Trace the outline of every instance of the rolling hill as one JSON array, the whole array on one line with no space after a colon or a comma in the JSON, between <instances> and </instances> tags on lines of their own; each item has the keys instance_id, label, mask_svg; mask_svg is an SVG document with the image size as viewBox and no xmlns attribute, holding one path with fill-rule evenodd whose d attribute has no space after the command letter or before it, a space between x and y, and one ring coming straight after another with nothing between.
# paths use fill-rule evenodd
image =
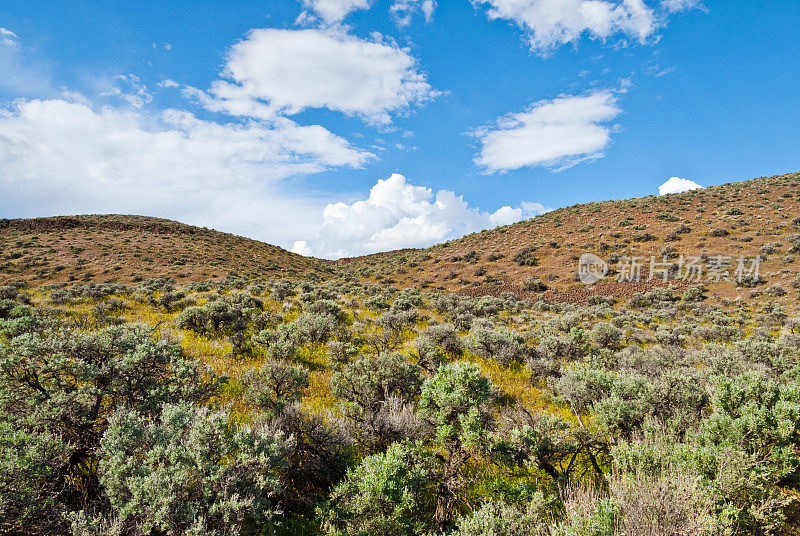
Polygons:
<instances>
[{"instance_id":1,"label":"rolling hill","mask_svg":"<svg viewBox=\"0 0 800 536\"><path fill-rule=\"evenodd\" d=\"M507 519L523 520L509 535L800 534L800 298L800 173L746 181L676 195L576 205L526 221L419 250L403 250L335 261L306 258L257 241L160 219L117 215L0 220L0 427L0 534L143 534L154 504L184 524L194 523L198 481L214 495L199 507L217 513L220 503L237 511L267 495L282 515L246 523L249 534L322 535L387 533L475 536ZM418 484L422 490L409 508L420 520L407 531L376 531L361 523L383 518ZM125 498L150 489L136 507L143 512L125 526L112 525L122 507L108 498L121 489ZM579 263L587 253L599 281L588 287ZM71 531L87 510L99 530ZM737 257L760 268L737 281ZM251 485L251 476L276 475L263 493ZM639 282L627 280L635 257L641 269ZM230 489L249 499L230 503Z\"/></svg>"},{"instance_id":2,"label":"rolling hill","mask_svg":"<svg viewBox=\"0 0 800 536\"><path fill-rule=\"evenodd\" d=\"M536 280L549 288L547 295L554 298L584 297L587 293L628 294L654 284L647 281L650 259L654 255L659 262L664 254L676 264L682 254L685 258L701 256L730 256L732 275L742 255L750 259L760 255L760 271L765 284L791 284L800 270L797 254L800 237L800 174L796 173L727 184L673 195L583 204L563 208L523 222L477 233L423 250L388 253L340 261L365 275L401 286L418 286L492 294L509 290L519 293L527 280L533 288L543 288ZM642 282L638 284L602 282L589 291L574 278L580 256L589 251L609 261L617 257L643 257ZM744 296L745 291L723 281L712 287L724 297Z\"/></svg>"},{"instance_id":3,"label":"rolling hill","mask_svg":"<svg viewBox=\"0 0 800 536\"><path fill-rule=\"evenodd\" d=\"M0 281L23 280L36 284L49 284L78 281L111 281L129 283L152 277L173 278L180 282L202 281L223 278L231 272L248 277L300 277L315 273L327 273L331 269L329 263L294 254L276 246L230 234L151 217L115 215L85 215L29 219L0 220Z\"/></svg>"},{"instance_id":4,"label":"rolling hill","mask_svg":"<svg viewBox=\"0 0 800 536\"><path fill-rule=\"evenodd\" d=\"M179 282L217 280L231 275L253 278L310 278L320 280L339 278L406 287L452 291L472 295L498 295L508 291L528 298L543 293L548 300L581 302L595 294L627 296L662 284L663 260L672 263L670 279L680 279L685 261L700 258L705 267L716 258L725 257L730 264L720 283L701 274L713 294L720 298L753 297L768 291L776 300L790 293L800 271L800 218L800 173L737 182L668 196L588 203L563 208L523 222L473 234L425 249L409 249L333 261L304 257L264 243L234 235L155 218L115 215L64 216L32 219L0 220L0 282L23 279L34 285L84 281L134 282L149 277L173 278ZM578 260L583 253L594 253L611 264L607 278L589 288L577 281ZM745 256L748 270L758 256L761 279L742 286L732 279L740 258ZM642 272L640 282L616 282L626 258L638 257ZM651 278L649 273L651 258L655 257L660 271ZM688 286L687 280L671 284Z\"/></svg>"}]
</instances>

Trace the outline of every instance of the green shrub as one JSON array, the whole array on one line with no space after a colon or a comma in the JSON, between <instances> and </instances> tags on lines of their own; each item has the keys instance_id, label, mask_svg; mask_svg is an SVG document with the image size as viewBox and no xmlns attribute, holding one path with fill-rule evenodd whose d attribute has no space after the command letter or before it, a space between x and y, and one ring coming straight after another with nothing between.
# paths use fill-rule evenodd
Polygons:
<instances>
[{"instance_id":1,"label":"green shrub","mask_svg":"<svg viewBox=\"0 0 800 536\"><path fill-rule=\"evenodd\" d=\"M308 303L304 307L305 311L314 315L326 315L334 318L337 322L342 320L344 317L344 312L340 306L333 300L323 299Z\"/></svg>"},{"instance_id":2,"label":"green shrub","mask_svg":"<svg viewBox=\"0 0 800 536\"><path fill-rule=\"evenodd\" d=\"M789 247L788 253L800 253L800 235L796 234L788 237Z\"/></svg>"},{"instance_id":3,"label":"green shrub","mask_svg":"<svg viewBox=\"0 0 800 536\"><path fill-rule=\"evenodd\" d=\"M280 491L280 475L291 443L280 434L229 423L229 415L184 403L164 406L158 418L146 417L126 409L118 411L109 421L109 427L102 439L100 453L100 478L111 505L111 514L135 534L188 534L221 535L257 534L276 525L277 506L275 499Z\"/></svg>"},{"instance_id":4,"label":"green shrub","mask_svg":"<svg viewBox=\"0 0 800 536\"><path fill-rule=\"evenodd\" d=\"M334 374L331 380L331 390L334 395L354 405L360 412L365 413L376 410L378 405L395 395L407 400L414 398L419 392L422 379L417 367L407 362L401 354L393 353L383 353L376 357L364 356L344 366L342 370Z\"/></svg>"},{"instance_id":5,"label":"green shrub","mask_svg":"<svg viewBox=\"0 0 800 536\"><path fill-rule=\"evenodd\" d=\"M494 397L490 381L481 374L478 366L471 363L457 362L444 365L431 377L423 382L417 413L434 427L437 442L445 451L436 500L436 521L441 525L448 524L462 502L465 483L462 472L470 452L479 452L487 447L489 428L489 406Z\"/></svg>"},{"instance_id":6,"label":"green shrub","mask_svg":"<svg viewBox=\"0 0 800 536\"><path fill-rule=\"evenodd\" d=\"M543 292L548 289L547 285L539 278L529 278L522 282L521 287L523 291L536 292Z\"/></svg>"},{"instance_id":7,"label":"green shrub","mask_svg":"<svg viewBox=\"0 0 800 536\"><path fill-rule=\"evenodd\" d=\"M568 515L566 520L556 526L551 532L552 536L616 536L620 533L618 529L620 521L618 508L611 498L604 498L599 500L593 509L587 509L585 504L581 504L573 514L571 509L567 510Z\"/></svg>"},{"instance_id":8,"label":"green shrub","mask_svg":"<svg viewBox=\"0 0 800 536\"><path fill-rule=\"evenodd\" d=\"M621 345L624 334L623 331L609 324L603 323L597 323L590 333L590 340L600 347L610 349L617 349Z\"/></svg>"},{"instance_id":9,"label":"green shrub","mask_svg":"<svg viewBox=\"0 0 800 536\"><path fill-rule=\"evenodd\" d=\"M460 356L464 349L461 341L454 326L450 324L440 324L427 327L421 334L420 339L421 339L439 347L445 354L454 357Z\"/></svg>"},{"instance_id":10,"label":"green shrub","mask_svg":"<svg viewBox=\"0 0 800 536\"><path fill-rule=\"evenodd\" d=\"M252 337L252 342L257 346L265 349L267 356L274 361L291 361L295 359L297 348L300 343L300 335L295 324L280 324L274 329L266 329L261 331Z\"/></svg>"},{"instance_id":11,"label":"green shrub","mask_svg":"<svg viewBox=\"0 0 800 536\"><path fill-rule=\"evenodd\" d=\"M507 366L513 362L524 362L527 352L523 338L507 329L503 328L493 329L489 329L482 327L472 329L469 339L469 345L471 350L478 355L497 361L502 366Z\"/></svg>"},{"instance_id":12,"label":"green shrub","mask_svg":"<svg viewBox=\"0 0 800 536\"><path fill-rule=\"evenodd\" d=\"M260 302L245 293L233 293L231 298L212 301L201 307L189 307L183 310L176 318L175 323L178 328L191 330L206 335L216 335L244 330L249 322L260 312Z\"/></svg>"},{"instance_id":13,"label":"green shrub","mask_svg":"<svg viewBox=\"0 0 800 536\"><path fill-rule=\"evenodd\" d=\"M333 338L340 325L340 320L336 317L329 314L324 314L308 313L300 316L293 324L296 329L297 335L297 342L305 341L312 343L324 343Z\"/></svg>"},{"instance_id":14,"label":"green shrub","mask_svg":"<svg viewBox=\"0 0 800 536\"><path fill-rule=\"evenodd\" d=\"M23 333L0 345L0 421L9 424L16 434L28 434L35 445L38 440L53 443L46 437L58 438L64 448L57 456L63 461L49 479L38 481L40 475L19 475L33 480L23 485L37 487L39 493L59 503L47 517L51 523L61 508L95 507L100 498L97 493L96 452L110 419L120 407L144 415L155 415L166 401L204 401L217 391L220 381L195 362L185 357L179 345L155 340L152 328L135 325L110 327L97 333L83 334L66 331L52 331Z\"/></svg>"},{"instance_id":15,"label":"green shrub","mask_svg":"<svg viewBox=\"0 0 800 536\"><path fill-rule=\"evenodd\" d=\"M514 262L521 266L538 266L538 260L535 255L536 248L532 246L529 246L521 250L516 253L513 258Z\"/></svg>"},{"instance_id":16,"label":"green shrub","mask_svg":"<svg viewBox=\"0 0 800 536\"><path fill-rule=\"evenodd\" d=\"M277 362L268 362L256 371L248 373L244 378L244 382L247 388L247 399L272 416L283 414L287 407L300 400L303 390L309 387L308 371L301 366L294 366Z\"/></svg>"},{"instance_id":17,"label":"green shrub","mask_svg":"<svg viewBox=\"0 0 800 536\"><path fill-rule=\"evenodd\" d=\"M422 451L413 445L392 444L386 452L366 457L358 466L348 472L345 480L334 488L327 504L318 509L318 514L322 519L323 533L332 536L366 536L381 535L414 536L425 533L433 527L434 496L433 485L428 476L430 463Z\"/></svg>"},{"instance_id":18,"label":"green shrub","mask_svg":"<svg viewBox=\"0 0 800 536\"><path fill-rule=\"evenodd\" d=\"M553 512L557 507L545 498L541 492L537 492L524 507L496 501L488 501L483 503L479 509L475 511L469 516L460 517L457 521L457 529L451 536L550 536L549 526L554 517Z\"/></svg>"},{"instance_id":19,"label":"green shrub","mask_svg":"<svg viewBox=\"0 0 800 536\"><path fill-rule=\"evenodd\" d=\"M53 534L65 532L63 517L67 510L59 496L60 490L53 484L58 481L61 468L68 463L70 448L62 439L48 432L28 432L14 428L9 422L0 422L0 534Z\"/></svg>"},{"instance_id":20,"label":"green shrub","mask_svg":"<svg viewBox=\"0 0 800 536\"><path fill-rule=\"evenodd\" d=\"M367 298L364 302L365 307L374 311L381 311L389 308L389 303L383 295L376 294Z\"/></svg>"},{"instance_id":21,"label":"green shrub","mask_svg":"<svg viewBox=\"0 0 800 536\"><path fill-rule=\"evenodd\" d=\"M595 415L600 425L611 433L629 437L638 430L654 409L654 388L645 377L629 372L618 373L596 368L586 364L578 364L563 370L563 376L556 381L555 388L562 398L579 414L589 411Z\"/></svg>"}]
</instances>

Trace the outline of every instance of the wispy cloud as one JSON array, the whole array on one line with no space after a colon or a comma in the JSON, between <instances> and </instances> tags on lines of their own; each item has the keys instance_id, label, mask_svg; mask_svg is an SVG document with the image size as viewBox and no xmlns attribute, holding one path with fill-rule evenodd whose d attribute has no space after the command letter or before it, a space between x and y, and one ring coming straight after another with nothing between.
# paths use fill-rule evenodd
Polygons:
<instances>
[{"instance_id":1,"label":"wispy cloud","mask_svg":"<svg viewBox=\"0 0 800 536\"><path fill-rule=\"evenodd\" d=\"M431 22L437 4L435 0L395 0L390 7L390 11L399 27L408 26L411 22L413 17L418 14L422 14L426 22Z\"/></svg>"},{"instance_id":2,"label":"wispy cloud","mask_svg":"<svg viewBox=\"0 0 800 536\"><path fill-rule=\"evenodd\" d=\"M19 40L17 35L13 32L5 28L0 27L0 45L2 46L15 48L19 46Z\"/></svg>"},{"instance_id":3,"label":"wispy cloud","mask_svg":"<svg viewBox=\"0 0 800 536\"><path fill-rule=\"evenodd\" d=\"M23 47L17 34L6 28L0 27L0 90L5 89L19 96L23 96L51 94L55 92L50 82L50 74L48 66L36 58L31 57Z\"/></svg>"},{"instance_id":4,"label":"wispy cloud","mask_svg":"<svg viewBox=\"0 0 800 536\"><path fill-rule=\"evenodd\" d=\"M690 9L697 7L702 7L702 0L662 0L661 3L664 9L670 12L678 12Z\"/></svg>"},{"instance_id":5,"label":"wispy cloud","mask_svg":"<svg viewBox=\"0 0 800 536\"><path fill-rule=\"evenodd\" d=\"M576 41L585 35L593 39L606 39L616 34L642 41L651 36L658 26L656 15L642 0L607 1L601 0L473 0L474 5L489 5L488 16L492 19L505 19L513 22L525 31L532 50L546 55L562 45Z\"/></svg>"},{"instance_id":6,"label":"wispy cloud","mask_svg":"<svg viewBox=\"0 0 800 536\"><path fill-rule=\"evenodd\" d=\"M301 0L302 5L306 10L300 17L299 21L309 21L312 17L321 19L322 22L327 25L332 25L340 23L352 12L357 10L368 9L371 5L372 0Z\"/></svg>"},{"instance_id":7,"label":"wispy cloud","mask_svg":"<svg viewBox=\"0 0 800 536\"><path fill-rule=\"evenodd\" d=\"M142 83L138 76L131 74L125 75L115 75L113 78L116 83L110 90L100 93L101 97L115 96L134 108L141 108L146 104L152 102L153 96L149 91L146 85Z\"/></svg>"}]
</instances>

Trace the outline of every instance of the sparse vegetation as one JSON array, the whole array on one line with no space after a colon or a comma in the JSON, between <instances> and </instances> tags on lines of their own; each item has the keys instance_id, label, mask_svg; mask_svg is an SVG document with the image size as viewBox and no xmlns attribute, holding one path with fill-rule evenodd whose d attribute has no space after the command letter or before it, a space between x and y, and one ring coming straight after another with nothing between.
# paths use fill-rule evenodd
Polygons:
<instances>
[{"instance_id":1,"label":"sparse vegetation","mask_svg":"<svg viewBox=\"0 0 800 536\"><path fill-rule=\"evenodd\" d=\"M76 264L41 277L18 263L36 245L86 259L102 241L102 230L74 233L86 221L0 224L2 262L9 263L0 284L0 533L43 535L441 535L789 535L797 533L800 504L800 275L792 255L800 252L796 221L771 215L770 199L794 206L781 189L796 188L798 177L765 179L733 191L724 187L655 199L578 207L428 249L331 263L308 259L291 268L227 271L228 257L204 250L217 239L233 248L237 240L172 224L134 219L119 237L120 269L83 281ZM610 261L645 256L643 281L629 284L607 278L590 288L572 280L579 256L605 242ZM703 262L728 254L728 279L646 280L651 255L677 273L694 257ZM187 243L177 243L163 272L147 247L136 258L129 254L137 241L180 232L200 241L195 267ZM761 270L734 281L738 255L760 256ZM198 277L208 260L226 268L221 277ZM186 278L171 269L185 257ZM751 246L727 237L753 236ZM290 254L271 250L276 263ZM87 260L95 274L106 268ZM592 214L591 229L579 215Z\"/></svg>"}]
</instances>

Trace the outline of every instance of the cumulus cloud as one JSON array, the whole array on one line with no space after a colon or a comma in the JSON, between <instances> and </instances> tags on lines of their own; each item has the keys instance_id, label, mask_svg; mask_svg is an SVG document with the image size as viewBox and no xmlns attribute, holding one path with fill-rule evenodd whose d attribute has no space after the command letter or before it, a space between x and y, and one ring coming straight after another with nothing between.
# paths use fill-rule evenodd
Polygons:
<instances>
[{"instance_id":1,"label":"cumulus cloud","mask_svg":"<svg viewBox=\"0 0 800 536\"><path fill-rule=\"evenodd\" d=\"M396 23L401 27L408 26L415 14L420 13L423 15L426 22L431 22L437 3L433 0L395 0L390 7L390 12L395 19Z\"/></svg>"},{"instance_id":2,"label":"cumulus cloud","mask_svg":"<svg viewBox=\"0 0 800 536\"><path fill-rule=\"evenodd\" d=\"M358 167L374 157L319 126L300 126L285 117L274 121L220 124L202 120L192 114L172 109L153 116L129 107L96 109L84 98L40 100L20 99L0 111L0 212L9 218L76 213L136 213L166 217L268 240L288 245L298 227L310 231L319 223L318 206L309 200L300 201L285 193L280 180L343 166Z\"/></svg>"},{"instance_id":3,"label":"cumulus cloud","mask_svg":"<svg viewBox=\"0 0 800 536\"><path fill-rule=\"evenodd\" d=\"M659 196L684 192L697 189L705 188L694 181L677 177L673 177L658 187Z\"/></svg>"},{"instance_id":4,"label":"cumulus cloud","mask_svg":"<svg viewBox=\"0 0 800 536\"><path fill-rule=\"evenodd\" d=\"M410 52L378 37L372 40L364 40L337 30L304 29L299 30L259 29L252 31L229 51L221 80L216 81L207 93L193 89L189 90L203 105L212 110L260 118L296 114L310 108L324 108L360 117L372 123L389 124L391 114L436 97L439 93L431 88Z\"/></svg>"},{"instance_id":5,"label":"cumulus cloud","mask_svg":"<svg viewBox=\"0 0 800 536\"><path fill-rule=\"evenodd\" d=\"M305 9L312 12L326 24L336 24L342 22L347 15L353 11L361 9L369 9L372 0L302 0L302 4ZM301 21L307 17L308 12L301 16Z\"/></svg>"},{"instance_id":6,"label":"cumulus cloud","mask_svg":"<svg viewBox=\"0 0 800 536\"><path fill-rule=\"evenodd\" d=\"M543 166L558 170L565 169L581 162L603 157L603 150L610 144L610 136L613 126L608 123L621 113L615 94L609 90L580 96L564 96L550 100L539 101L523 112L505 116L492 125L478 129L475 134L481 145L480 153L474 161L488 172L506 171L526 167Z\"/></svg>"},{"instance_id":7,"label":"cumulus cloud","mask_svg":"<svg viewBox=\"0 0 800 536\"><path fill-rule=\"evenodd\" d=\"M472 0L475 5L489 5L488 16L492 19L503 19L512 21L525 31L532 49L543 54L549 53L561 45L576 41L585 34L591 38L604 40L616 34L622 34L630 38L643 41L653 34L658 24L654 12L641 0L606 1L602 0ZM666 0L673 2L682 0Z\"/></svg>"},{"instance_id":8,"label":"cumulus cloud","mask_svg":"<svg viewBox=\"0 0 800 536\"><path fill-rule=\"evenodd\" d=\"M409 184L402 174L392 174L389 178L376 181L367 198L349 204L340 202L327 205L324 210L322 226L316 239L295 241L293 251L307 255L313 253L320 257L336 258L410 247L424 247L480 230L508 224L546 212L547 208L537 203L523 203L518 207L505 206L494 212L484 212L469 206L463 198L448 190L441 190L435 193L429 188Z\"/></svg>"},{"instance_id":9,"label":"cumulus cloud","mask_svg":"<svg viewBox=\"0 0 800 536\"><path fill-rule=\"evenodd\" d=\"M292 252L305 256L312 256L313 252L311 248L306 240L297 240L293 242Z\"/></svg>"}]
</instances>

